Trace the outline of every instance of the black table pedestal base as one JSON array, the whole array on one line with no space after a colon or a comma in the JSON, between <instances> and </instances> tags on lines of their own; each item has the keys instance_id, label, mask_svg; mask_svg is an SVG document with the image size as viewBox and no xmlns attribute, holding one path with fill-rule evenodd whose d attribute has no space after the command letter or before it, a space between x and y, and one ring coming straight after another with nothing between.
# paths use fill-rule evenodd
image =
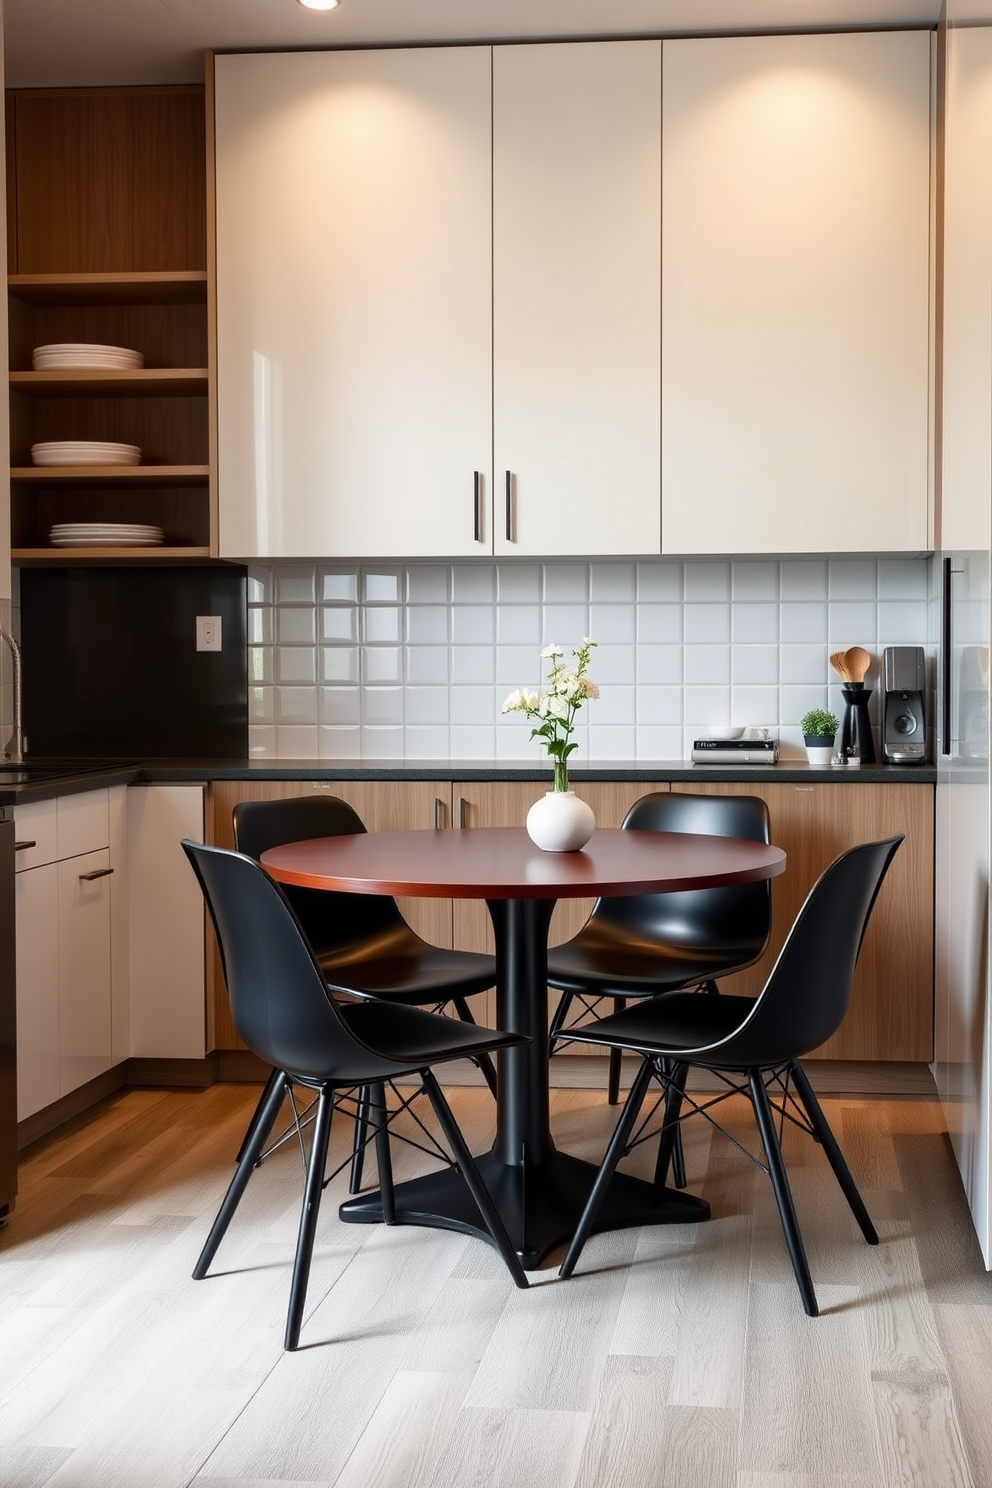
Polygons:
<instances>
[{"instance_id":1,"label":"black table pedestal base","mask_svg":"<svg viewBox=\"0 0 992 1488\"><path fill-rule=\"evenodd\" d=\"M595 1165L556 1151L547 1162L525 1167L506 1165L493 1151L476 1159L480 1172L525 1269L536 1270L551 1251L567 1244L575 1230L597 1172ZM492 1241L460 1173L450 1168L396 1186L396 1222L454 1230ZM593 1232L653 1224L693 1223L709 1218L709 1204L695 1196L671 1189L655 1190L650 1183L615 1173ZM351 1223L382 1223L382 1207L379 1192L348 1199L339 1209L341 1221Z\"/></svg>"}]
</instances>

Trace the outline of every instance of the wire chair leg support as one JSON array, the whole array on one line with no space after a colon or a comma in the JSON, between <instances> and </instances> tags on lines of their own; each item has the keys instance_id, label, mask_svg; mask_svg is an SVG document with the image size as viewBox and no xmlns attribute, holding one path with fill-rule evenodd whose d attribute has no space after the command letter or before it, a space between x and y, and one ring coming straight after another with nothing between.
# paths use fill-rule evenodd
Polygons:
<instances>
[{"instance_id":1,"label":"wire chair leg support","mask_svg":"<svg viewBox=\"0 0 992 1488\"><path fill-rule=\"evenodd\" d=\"M556 1043L572 1004L574 994L567 992L562 992L549 1027L549 1057L554 1055Z\"/></svg>"},{"instance_id":2,"label":"wire chair leg support","mask_svg":"<svg viewBox=\"0 0 992 1488\"><path fill-rule=\"evenodd\" d=\"M752 1102L767 1162L787 1246L806 1314L815 1318L819 1310L784 1162L775 1129L773 1114L760 1070L749 1068L748 1075Z\"/></svg>"},{"instance_id":3,"label":"wire chair leg support","mask_svg":"<svg viewBox=\"0 0 992 1488\"><path fill-rule=\"evenodd\" d=\"M327 1087L320 1091L310 1153L294 1265L284 1343L284 1348L289 1351L297 1349L301 1329L324 1178L334 1104L333 1092Z\"/></svg>"},{"instance_id":4,"label":"wire chair leg support","mask_svg":"<svg viewBox=\"0 0 992 1488\"><path fill-rule=\"evenodd\" d=\"M459 1168L495 1243L518 1288L527 1289L529 1284L519 1258L445 1098L432 1071L424 1069L421 1073L422 1082L443 1134L451 1149Z\"/></svg>"},{"instance_id":5,"label":"wire chair leg support","mask_svg":"<svg viewBox=\"0 0 992 1488\"><path fill-rule=\"evenodd\" d=\"M496 1070L491 1056L484 1052L475 1056L474 1060L495 1100L497 1096L497 1079ZM474 1026L476 1022L464 997L456 997L451 1000L460 1020Z\"/></svg>"},{"instance_id":6,"label":"wire chair leg support","mask_svg":"<svg viewBox=\"0 0 992 1488\"><path fill-rule=\"evenodd\" d=\"M371 1120L374 1124L377 1164L383 1215L383 1220L388 1226L396 1223L395 1199L388 1129L388 1114L384 1083L378 1082L369 1088Z\"/></svg>"},{"instance_id":7,"label":"wire chair leg support","mask_svg":"<svg viewBox=\"0 0 992 1488\"><path fill-rule=\"evenodd\" d=\"M266 1087L264 1104L260 1104L251 1120L247 1140L243 1142L239 1162L216 1217L192 1272L193 1280L203 1279L234 1215L275 1123L289 1083L287 1076L281 1071L274 1071Z\"/></svg>"},{"instance_id":8,"label":"wire chair leg support","mask_svg":"<svg viewBox=\"0 0 992 1488\"><path fill-rule=\"evenodd\" d=\"M790 1067L793 1083L815 1134L823 1149L867 1243L878 1244L878 1235L834 1135L825 1118L805 1072L797 1061L793 1061Z\"/></svg>"},{"instance_id":9,"label":"wire chair leg support","mask_svg":"<svg viewBox=\"0 0 992 1488\"><path fill-rule=\"evenodd\" d=\"M629 1136L641 1108L653 1072L651 1062L645 1058L636 1076L572 1239L559 1271L559 1277L563 1279L571 1276L586 1240L596 1220L601 1204L620 1159L625 1150Z\"/></svg>"},{"instance_id":10,"label":"wire chair leg support","mask_svg":"<svg viewBox=\"0 0 992 1488\"><path fill-rule=\"evenodd\" d=\"M370 1103L370 1087L362 1086L358 1095L354 1124L353 1147L349 1186L349 1193L354 1195L360 1192L363 1180L365 1151L368 1138Z\"/></svg>"}]
</instances>

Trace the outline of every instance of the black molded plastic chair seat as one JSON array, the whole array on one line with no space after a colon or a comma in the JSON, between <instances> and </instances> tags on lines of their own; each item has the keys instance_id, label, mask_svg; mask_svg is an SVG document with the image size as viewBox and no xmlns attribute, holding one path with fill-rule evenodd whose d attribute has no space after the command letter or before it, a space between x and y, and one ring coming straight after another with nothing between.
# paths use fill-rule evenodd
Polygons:
<instances>
[{"instance_id":1,"label":"black molded plastic chair seat","mask_svg":"<svg viewBox=\"0 0 992 1488\"><path fill-rule=\"evenodd\" d=\"M624 925L599 919L588 923L581 935L549 952L549 982L555 989L576 994L590 993L599 997L649 997L716 979L751 964L761 956L768 933L735 943L702 943L687 947L661 942L652 943L632 935Z\"/></svg>"},{"instance_id":2,"label":"black molded plastic chair seat","mask_svg":"<svg viewBox=\"0 0 992 1488\"><path fill-rule=\"evenodd\" d=\"M782 1092L777 1112L802 1126L819 1141L866 1240L876 1244L878 1236L799 1060L833 1035L848 1010L856 964L869 918L885 874L903 837L899 835L851 849L835 860L810 891L758 998L725 995L710 997L681 992L639 1002L571 1032L575 1041L642 1054L642 1060L560 1274L570 1276L620 1158L624 1155L652 1079L664 1092L664 1111L655 1181L663 1184L674 1153L683 1103L712 1117L713 1107L736 1092L750 1096L793 1267L807 1314L816 1315L818 1308L781 1151L769 1090ZM693 1065L716 1071L726 1081L723 1093L707 1094L699 1106L686 1093L687 1072Z\"/></svg>"},{"instance_id":3,"label":"black molded plastic chair seat","mask_svg":"<svg viewBox=\"0 0 992 1488\"><path fill-rule=\"evenodd\" d=\"M489 989L495 983L495 963L493 958L483 954L438 947L422 939L404 921L388 930L365 936L329 950L317 951L316 958L327 981L336 987L419 1006L475 995Z\"/></svg>"},{"instance_id":4,"label":"black molded plastic chair seat","mask_svg":"<svg viewBox=\"0 0 992 1488\"><path fill-rule=\"evenodd\" d=\"M384 1221L395 1223L384 1081L417 1072L460 1172L490 1234L518 1286L528 1286L522 1266L431 1069L434 1065L465 1057L480 1057L528 1040L523 1036L482 1028L420 1009L376 1000L341 1003L331 993L288 898L252 857L187 841L182 844L198 878L214 923L224 963L230 1005L236 1031L250 1049L274 1068L241 1150L235 1174L193 1272L195 1280L204 1277L254 1171L263 1159L268 1138L292 1083L317 1092L284 1347L294 1350L299 1339L324 1176L336 1091L360 1085L369 1091L370 1118L375 1128ZM295 1122L302 1146L302 1126L298 1115Z\"/></svg>"}]
</instances>

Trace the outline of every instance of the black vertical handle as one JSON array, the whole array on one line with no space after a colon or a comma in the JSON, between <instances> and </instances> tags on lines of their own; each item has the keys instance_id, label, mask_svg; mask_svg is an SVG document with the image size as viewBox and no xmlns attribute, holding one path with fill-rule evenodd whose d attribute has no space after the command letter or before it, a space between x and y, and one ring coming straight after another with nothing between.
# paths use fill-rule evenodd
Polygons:
<instances>
[{"instance_id":1,"label":"black vertical handle","mask_svg":"<svg viewBox=\"0 0 992 1488\"><path fill-rule=\"evenodd\" d=\"M481 507L482 479L481 472L475 470L474 475L474 539L477 543L482 541L482 518Z\"/></svg>"},{"instance_id":2,"label":"black vertical handle","mask_svg":"<svg viewBox=\"0 0 992 1488\"><path fill-rule=\"evenodd\" d=\"M513 542L513 479L511 470L507 470L505 477L505 537L508 542Z\"/></svg>"},{"instance_id":3,"label":"black vertical handle","mask_svg":"<svg viewBox=\"0 0 992 1488\"><path fill-rule=\"evenodd\" d=\"M952 752L951 727L951 659L952 623L952 558L944 557L942 568L941 661L941 753L948 757Z\"/></svg>"}]
</instances>

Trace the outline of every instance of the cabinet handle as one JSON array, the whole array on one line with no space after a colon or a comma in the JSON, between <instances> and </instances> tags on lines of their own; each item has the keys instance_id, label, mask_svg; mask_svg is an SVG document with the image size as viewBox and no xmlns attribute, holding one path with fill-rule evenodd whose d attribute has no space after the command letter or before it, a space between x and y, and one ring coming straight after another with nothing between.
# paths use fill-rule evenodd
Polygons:
<instances>
[{"instance_id":1,"label":"cabinet handle","mask_svg":"<svg viewBox=\"0 0 992 1488\"><path fill-rule=\"evenodd\" d=\"M459 796L456 803L455 822L456 829L463 829L466 825L466 802L464 797Z\"/></svg>"},{"instance_id":2,"label":"cabinet handle","mask_svg":"<svg viewBox=\"0 0 992 1488\"><path fill-rule=\"evenodd\" d=\"M505 537L507 542L513 542L513 476L511 471L507 469L505 477Z\"/></svg>"},{"instance_id":3,"label":"cabinet handle","mask_svg":"<svg viewBox=\"0 0 992 1488\"><path fill-rule=\"evenodd\" d=\"M434 799L433 812L433 826L435 830L440 830L443 825L443 817L444 803L442 799L437 797Z\"/></svg>"},{"instance_id":4,"label":"cabinet handle","mask_svg":"<svg viewBox=\"0 0 992 1488\"><path fill-rule=\"evenodd\" d=\"M87 882L102 878L113 874L114 869L110 867L92 871L78 875L79 881L83 882Z\"/></svg>"},{"instance_id":5,"label":"cabinet handle","mask_svg":"<svg viewBox=\"0 0 992 1488\"><path fill-rule=\"evenodd\" d=\"M24 840L22 841L15 841L15 852L26 850L37 846L37 842L33 840Z\"/></svg>"},{"instance_id":6,"label":"cabinet handle","mask_svg":"<svg viewBox=\"0 0 992 1488\"><path fill-rule=\"evenodd\" d=\"M474 471L474 541L482 542L482 474L478 471Z\"/></svg>"}]
</instances>

